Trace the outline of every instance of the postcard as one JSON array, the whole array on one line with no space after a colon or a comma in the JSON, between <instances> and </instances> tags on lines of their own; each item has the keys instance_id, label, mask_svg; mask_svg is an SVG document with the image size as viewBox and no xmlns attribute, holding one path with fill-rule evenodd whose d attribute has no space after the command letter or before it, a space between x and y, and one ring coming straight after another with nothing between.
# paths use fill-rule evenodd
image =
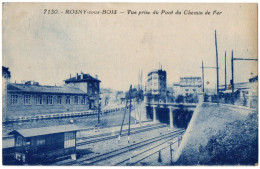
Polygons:
<instances>
[{"instance_id":1,"label":"postcard","mask_svg":"<svg viewBox=\"0 0 260 169\"><path fill-rule=\"evenodd\" d=\"M82 3L55 3L3 2L2 7L2 140L2 165L90 166L195 166L199 165L216 166L238 166L245 165L258 166L258 4L250 3Z\"/></svg>"}]
</instances>

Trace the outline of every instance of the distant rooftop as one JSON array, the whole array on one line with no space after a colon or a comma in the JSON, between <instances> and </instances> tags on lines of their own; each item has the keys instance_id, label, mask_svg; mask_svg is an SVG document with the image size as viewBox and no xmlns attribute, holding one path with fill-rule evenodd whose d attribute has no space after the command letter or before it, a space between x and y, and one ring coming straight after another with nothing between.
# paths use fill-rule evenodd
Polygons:
<instances>
[{"instance_id":1,"label":"distant rooftop","mask_svg":"<svg viewBox=\"0 0 260 169\"><path fill-rule=\"evenodd\" d=\"M54 93L71 94L88 94L78 88L65 86L46 86L40 85L37 82L32 84L30 81L29 81L24 84L11 83L7 85L9 86L7 87L8 91L19 92L37 93Z\"/></svg>"},{"instance_id":2,"label":"distant rooftop","mask_svg":"<svg viewBox=\"0 0 260 169\"><path fill-rule=\"evenodd\" d=\"M255 76L249 79L249 81L250 83L258 81L258 75Z\"/></svg>"},{"instance_id":3,"label":"distant rooftop","mask_svg":"<svg viewBox=\"0 0 260 169\"><path fill-rule=\"evenodd\" d=\"M150 74L156 73L160 73L158 74L162 73L166 73L166 71L161 69L155 69L151 71L148 73L148 76L150 76Z\"/></svg>"},{"instance_id":4,"label":"distant rooftop","mask_svg":"<svg viewBox=\"0 0 260 169\"><path fill-rule=\"evenodd\" d=\"M80 74L76 73L78 74L74 77L70 77L69 79L64 80L66 84L67 83L74 82L74 83L81 82L86 82L93 81L100 82L102 81L98 80L97 75L96 78L92 77L91 75L82 73Z\"/></svg>"},{"instance_id":5,"label":"distant rooftop","mask_svg":"<svg viewBox=\"0 0 260 169\"><path fill-rule=\"evenodd\" d=\"M191 77L180 77L180 79L201 79L201 77L189 76Z\"/></svg>"}]
</instances>

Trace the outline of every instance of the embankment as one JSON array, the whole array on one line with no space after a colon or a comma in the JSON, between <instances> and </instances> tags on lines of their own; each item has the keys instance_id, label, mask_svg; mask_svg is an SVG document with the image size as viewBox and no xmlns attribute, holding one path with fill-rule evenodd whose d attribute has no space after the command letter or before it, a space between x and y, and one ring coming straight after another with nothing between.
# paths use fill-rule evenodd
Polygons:
<instances>
[{"instance_id":1,"label":"embankment","mask_svg":"<svg viewBox=\"0 0 260 169\"><path fill-rule=\"evenodd\" d=\"M233 122L237 120L241 120L242 121L246 119L248 115L253 111L247 108L237 107L230 105L226 105L210 103L203 103L199 104L193 114L193 116L185 133L183 139L179 148L176 152L174 156L174 160L176 165L201 165L206 164L210 161L210 157L205 150L205 148L208 143L210 138L219 131L225 129L227 123Z\"/></svg>"}]
</instances>

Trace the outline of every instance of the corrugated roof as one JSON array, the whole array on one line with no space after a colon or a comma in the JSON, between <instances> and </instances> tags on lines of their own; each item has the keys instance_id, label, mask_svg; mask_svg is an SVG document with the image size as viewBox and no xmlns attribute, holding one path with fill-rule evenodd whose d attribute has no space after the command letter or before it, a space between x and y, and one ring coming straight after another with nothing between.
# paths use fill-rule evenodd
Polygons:
<instances>
[{"instance_id":1,"label":"corrugated roof","mask_svg":"<svg viewBox=\"0 0 260 169\"><path fill-rule=\"evenodd\" d=\"M88 94L78 88L74 87L62 86L47 86L37 85L33 85L27 84L29 85L23 84L16 84L12 83L8 85L8 90L11 91L21 91L28 92L45 93L55 93L72 94Z\"/></svg>"},{"instance_id":2,"label":"corrugated roof","mask_svg":"<svg viewBox=\"0 0 260 169\"><path fill-rule=\"evenodd\" d=\"M73 125L62 125L58 126L45 127L39 128L33 128L27 129L15 130L9 133L10 134L14 134L16 132L23 136L24 137L31 137L45 135L53 134L57 133L61 133L73 131L77 131L80 129L77 126Z\"/></svg>"}]
</instances>

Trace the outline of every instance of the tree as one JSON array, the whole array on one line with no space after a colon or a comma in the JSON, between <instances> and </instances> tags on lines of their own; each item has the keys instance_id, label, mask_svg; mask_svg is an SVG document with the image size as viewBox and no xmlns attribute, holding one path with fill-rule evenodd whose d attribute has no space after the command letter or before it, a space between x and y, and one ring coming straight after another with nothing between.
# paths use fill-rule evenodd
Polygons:
<instances>
[{"instance_id":1,"label":"tree","mask_svg":"<svg viewBox=\"0 0 260 169\"><path fill-rule=\"evenodd\" d=\"M176 99L176 103L184 103L184 96L180 95L178 95Z\"/></svg>"}]
</instances>

